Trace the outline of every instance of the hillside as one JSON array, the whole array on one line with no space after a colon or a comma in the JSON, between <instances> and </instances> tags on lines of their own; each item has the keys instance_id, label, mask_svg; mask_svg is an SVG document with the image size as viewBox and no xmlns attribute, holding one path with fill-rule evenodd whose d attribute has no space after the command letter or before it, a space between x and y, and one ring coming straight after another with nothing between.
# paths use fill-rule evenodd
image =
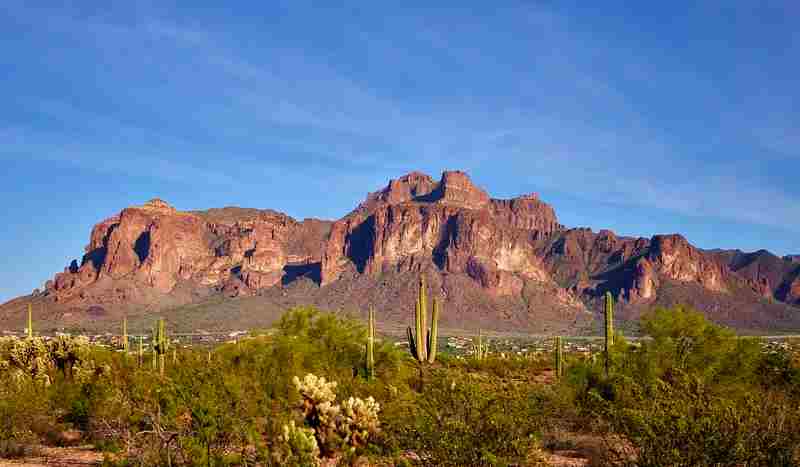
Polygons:
<instances>
[{"instance_id":1,"label":"hillside","mask_svg":"<svg viewBox=\"0 0 800 467\"><path fill-rule=\"evenodd\" d=\"M678 234L633 238L585 228L568 228L559 223L555 210L533 193L506 200L496 199L473 184L464 172L445 172L439 181L419 172L409 173L370 195L347 215L335 221L308 219L298 221L276 210L229 207L183 213L158 198L126 209L94 226L81 261L76 260L30 296L20 297L0 306L0 329L18 329L23 322L27 303L34 303L38 322L51 328L74 327L106 329L117 324L123 313L148 323L152 314L160 312L182 329L234 329L267 325L287 306L310 303L330 309L362 310L374 304L384 327L392 328L408 321L415 283L420 272L426 273L433 293L444 297L444 327L469 331L479 327L501 331L568 334L589 332L602 295L609 290L618 300L621 320L634 320L654 304L692 303L715 321L752 331L800 330L800 262L793 256L781 258L763 250L748 254L737 250L700 250Z\"/></svg>"}]
</instances>

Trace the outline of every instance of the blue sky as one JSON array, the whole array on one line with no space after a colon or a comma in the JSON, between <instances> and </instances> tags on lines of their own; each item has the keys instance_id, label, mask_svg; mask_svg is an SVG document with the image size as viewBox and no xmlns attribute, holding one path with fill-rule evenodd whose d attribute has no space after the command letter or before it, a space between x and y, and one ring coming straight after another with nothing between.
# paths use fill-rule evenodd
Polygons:
<instances>
[{"instance_id":1,"label":"blue sky","mask_svg":"<svg viewBox=\"0 0 800 467\"><path fill-rule=\"evenodd\" d=\"M603 2L601 8L563 2L433 2L348 2L349 7L323 7L302 1L237 2L226 8L200 2L72 2L80 7L15 0L4 0L0 12L0 147L4 267L0 268L0 301L29 292L83 253L92 224L126 207L159 196L182 210L229 205L280 209L295 217L337 218L352 209L368 192L413 169L437 176L443 169L462 169L497 198L535 191L555 206L562 223L635 235L680 232L700 247L765 248L779 254L800 253L800 31L798 2L660 2L661 6Z\"/></svg>"}]
</instances>

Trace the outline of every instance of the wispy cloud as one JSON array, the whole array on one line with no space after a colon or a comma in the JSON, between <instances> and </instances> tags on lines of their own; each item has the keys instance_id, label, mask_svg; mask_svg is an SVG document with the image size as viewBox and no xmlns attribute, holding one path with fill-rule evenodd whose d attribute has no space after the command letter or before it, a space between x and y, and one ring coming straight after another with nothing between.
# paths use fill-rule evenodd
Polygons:
<instances>
[{"instance_id":1,"label":"wispy cloud","mask_svg":"<svg viewBox=\"0 0 800 467\"><path fill-rule=\"evenodd\" d=\"M595 42L562 16L541 6L497 10L511 31L499 31L476 19L459 22L458 28L405 16L385 27L402 30L416 24L418 33L403 43L379 30L353 29L352 36L363 41L365 49L387 54L375 67L390 64L432 66L417 73L461 70L462 81L452 83L453 97L400 97L300 48L265 43L256 54L238 49L228 33L214 29L183 25L169 18L144 16L125 21L104 17L51 16L48 27L56 34L68 35L86 45L78 54L88 64L100 57L98 86L118 78L119 100L154 118L148 123L142 115L127 122L98 110L79 109L65 101L24 100L22 106L61 125L46 129L17 123L4 130L2 154L57 160L85 168L185 182L200 179L217 184L248 183L247 173L288 173L287 167L309 166L313 176L329 169L378 184L401 169L459 167L474 171L505 169L510 176L528 177L534 188L568 192L591 201L600 197L617 203L797 230L800 200L778 187L767 187L757 173L742 173L735 164L697 163L687 151L716 152L728 150L717 132L689 145L647 119L647 110L595 66L606 60L620 62L643 85L665 72L676 82L713 92L713 83L691 71L654 68L647 58ZM756 131L755 138L765 147L788 156L797 157L798 129L775 126ZM489 33L498 44L494 51L481 48ZM427 59L409 47L422 44L434 59ZM493 97L491 86L508 86L504 96ZM409 86L426 87L425 79L411 77ZM524 50L530 59L516 60L512 51ZM200 157L222 163L195 162Z\"/></svg>"}]
</instances>

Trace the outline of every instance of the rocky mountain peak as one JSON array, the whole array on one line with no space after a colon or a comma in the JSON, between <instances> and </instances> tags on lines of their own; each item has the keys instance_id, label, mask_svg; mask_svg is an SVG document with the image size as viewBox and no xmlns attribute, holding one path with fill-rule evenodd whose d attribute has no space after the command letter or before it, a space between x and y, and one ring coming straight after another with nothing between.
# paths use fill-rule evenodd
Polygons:
<instances>
[{"instance_id":1,"label":"rocky mountain peak","mask_svg":"<svg viewBox=\"0 0 800 467\"><path fill-rule=\"evenodd\" d=\"M460 206L471 209L479 209L486 206L490 200L489 195L483 190L477 187L466 173L461 171L445 171L442 175L441 180L434 195L436 201Z\"/></svg>"},{"instance_id":2,"label":"rocky mountain peak","mask_svg":"<svg viewBox=\"0 0 800 467\"><path fill-rule=\"evenodd\" d=\"M141 208L149 210L168 211L174 212L177 210L165 201L159 198L153 198L148 201L141 206Z\"/></svg>"},{"instance_id":3,"label":"rocky mountain peak","mask_svg":"<svg viewBox=\"0 0 800 467\"><path fill-rule=\"evenodd\" d=\"M373 207L377 204L383 203L390 204L398 204L412 200L416 198L428 195L438 186L433 178L421 172L414 171L396 179L392 179L386 187L380 191L369 194L365 203L368 207Z\"/></svg>"}]
</instances>

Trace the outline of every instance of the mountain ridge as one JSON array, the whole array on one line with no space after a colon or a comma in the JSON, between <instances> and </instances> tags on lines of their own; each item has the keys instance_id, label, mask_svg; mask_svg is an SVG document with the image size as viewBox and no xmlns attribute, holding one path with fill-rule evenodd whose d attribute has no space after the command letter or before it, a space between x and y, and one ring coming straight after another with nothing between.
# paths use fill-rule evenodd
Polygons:
<instances>
[{"instance_id":1,"label":"mountain ridge","mask_svg":"<svg viewBox=\"0 0 800 467\"><path fill-rule=\"evenodd\" d=\"M338 220L306 219L299 221L277 210L231 207L181 212L158 198L139 206L131 206L95 225L81 262L74 261L36 293L0 304L0 326L25 300L44 304L63 321L90 319L89 310L112 317L136 307L152 312L219 298L280 296L292 303L302 303L301 288L321 306L346 305L356 308L382 303L388 307L403 307L409 284L378 284L382 277L429 274L431 288L459 311L445 320L455 326L477 322L501 328L514 321L515 327L536 330L544 326L568 328L588 321L607 291L619 300L622 319L635 319L650 306L684 302L695 305L713 319L740 328L800 328L800 257L780 257L764 250L748 253L732 250L696 248L680 234L655 235L650 238L618 236L612 231L567 227L559 223L555 210L533 193L509 199L494 199L461 171L445 171L439 180L417 171L392 180ZM357 284L361 296L348 296L337 283ZM383 292L381 297L367 292L370 283Z\"/></svg>"}]
</instances>

